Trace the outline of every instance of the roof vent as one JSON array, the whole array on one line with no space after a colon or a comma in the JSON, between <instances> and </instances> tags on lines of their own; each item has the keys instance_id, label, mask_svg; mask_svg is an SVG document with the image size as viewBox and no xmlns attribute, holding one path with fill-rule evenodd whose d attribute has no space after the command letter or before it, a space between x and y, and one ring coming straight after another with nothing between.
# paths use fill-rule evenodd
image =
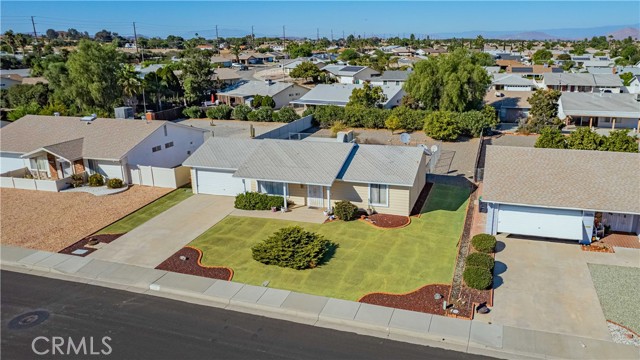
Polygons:
<instances>
[{"instance_id":1,"label":"roof vent","mask_svg":"<svg viewBox=\"0 0 640 360\"><path fill-rule=\"evenodd\" d=\"M88 116L85 116L81 118L81 121L86 121L88 122L96 120L97 116L95 113Z\"/></svg>"},{"instance_id":2,"label":"roof vent","mask_svg":"<svg viewBox=\"0 0 640 360\"><path fill-rule=\"evenodd\" d=\"M60 115L60 113L58 112L54 112L53 115L57 117L61 116Z\"/></svg>"}]
</instances>

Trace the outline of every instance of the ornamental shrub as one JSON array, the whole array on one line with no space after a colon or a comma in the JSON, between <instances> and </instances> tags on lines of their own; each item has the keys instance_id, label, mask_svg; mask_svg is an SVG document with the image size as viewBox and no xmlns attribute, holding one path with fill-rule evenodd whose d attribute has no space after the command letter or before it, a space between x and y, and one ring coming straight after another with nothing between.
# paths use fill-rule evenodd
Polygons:
<instances>
[{"instance_id":1,"label":"ornamental shrub","mask_svg":"<svg viewBox=\"0 0 640 360\"><path fill-rule=\"evenodd\" d=\"M475 250L485 253L494 253L496 245L497 242L495 236L487 234L478 234L472 238L471 242Z\"/></svg>"},{"instance_id":2,"label":"ornamental shrub","mask_svg":"<svg viewBox=\"0 0 640 360\"><path fill-rule=\"evenodd\" d=\"M314 268L324 261L325 256L334 245L329 240L325 239L322 235L306 231L300 226L283 227L262 242L257 244L251 248L253 259L266 265L273 265L300 270Z\"/></svg>"},{"instance_id":3,"label":"ornamental shrub","mask_svg":"<svg viewBox=\"0 0 640 360\"><path fill-rule=\"evenodd\" d=\"M495 261L490 255L483 253L472 253L467 256L465 262L466 266L475 266L483 268L492 271L494 267Z\"/></svg>"},{"instance_id":4,"label":"ornamental shrub","mask_svg":"<svg viewBox=\"0 0 640 360\"><path fill-rule=\"evenodd\" d=\"M350 202L345 200L343 200L336 203L334 207L334 215L338 217L341 220L346 221L350 221L355 219L358 211L358 207Z\"/></svg>"},{"instance_id":5,"label":"ornamental shrub","mask_svg":"<svg viewBox=\"0 0 640 360\"><path fill-rule=\"evenodd\" d=\"M283 206L284 202L284 198L280 196L269 195L256 192L249 192L243 193L237 195L235 199L235 208L245 210L270 210L275 207L275 208L279 209Z\"/></svg>"},{"instance_id":6,"label":"ornamental shrub","mask_svg":"<svg viewBox=\"0 0 640 360\"><path fill-rule=\"evenodd\" d=\"M255 114L255 118L253 121L265 122L269 122L273 121L273 111L271 108L267 107L262 107L258 109L253 111L250 115L251 115Z\"/></svg>"},{"instance_id":7,"label":"ornamental shrub","mask_svg":"<svg viewBox=\"0 0 640 360\"><path fill-rule=\"evenodd\" d=\"M273 121L278 122L282 122L287 123L292 122L300 118L294 109L290 107L284 107L280 109L280 110L273 113Z\"/></svg>"},{"instance_id":8,"label":"ornamental shrub","mask_svg":"<svg viewBox=\"0 0 640 360\"><path fill-rule=\"evenodd\" d=\"M71 177L71 183L72 187L76 188L81 187L84 183L84 175L82 174L72 174Z\"/></svg>"},{"instance_id":9,"label":"ornamental shrub","mask_svg":"<svg viewBox=\"0 0 640 360\"><path fill-rule=\"evenodd\" d=\"M232 112L232 118L236 120L241 120L245 121L248 120L248 116L250 112L251 113L252 110L248 105L242 104L235 107Z\"/></svg>"},{"instance_id":10,"label":"ornamental shrub","mask_svg":"<svg viewBox=\"0 0 640 360\"><path fill-rule=\"evenodd\" d=\"M463 273L463 278L466 285L471 288L479 290L485 290L491 287L493 278L492 274L488 269L476 266L467 266Z\"/></svg>"},{"instance_id":11,"label":"ornamental shrub","mask_svg":"<svg viewBox=\"0 0 640 360\"><path fill-rule=\"evenodd\" d=\"M204 114L203 110L198 106L193 106L183 109L183 115L189 118L201 118L205 115Z\"/></svg>"},{"instance_id":12,"label":"ornamental shrub","mask_svg":"<svg viewBox=\"0 0 640 360\"><path fill-rule=\"evenodd\" d=\"M95 174L90 175L88 179L88 182L89 186L96 187L105 185L104 184L104 178L101 174L97 173L93 173Z\"/></svg>"},{"instance_id":13,"label":"ornamental shrub","mask_svg":"<svg viewBox=\"0 0 640 360\"><path fill-rule=\"evenodd\" d=\"M123 180L122 180L118 178L112 178L107 181L107 187L112 189L116 189L121 188L124 186Z\"/></svg>"},{"instance_id":14,"label":"ornamental shrub","mask_svg":"<svg viewBox=\"0 0 640 360\"><path fill-rule=\"evenodd\" d=\"M231 119L231 115L233 110L229 105L223 104L211 108L206 111L206 116L211 119L214 119L227 120Z\"/></svg>"}]
</instances>

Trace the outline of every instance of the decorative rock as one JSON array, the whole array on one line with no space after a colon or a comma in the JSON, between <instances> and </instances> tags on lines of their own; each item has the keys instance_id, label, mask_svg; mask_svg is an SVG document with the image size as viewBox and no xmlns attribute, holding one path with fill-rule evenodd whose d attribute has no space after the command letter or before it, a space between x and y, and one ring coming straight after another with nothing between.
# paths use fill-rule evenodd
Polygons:
<instances>
[{"instance_id":1,"label":"decorative rock","mask_svg":"<svg viewBox=\"0 0 640 360\"><path fill-rule=\"evenodd\" d=\"M180 260L185 261L187 260L187 257L183 255L182 254L179 258Z\"/></svg>"},{"instance_id":2,"label":"decorative rock","mask_svg":"<svg viewBox=\"0 0 640 360\"><path fill-rule=\"evenodd\" d=\"M437 300L438 300L442 299L442 295L438 293L435 293L434 295L434 299Z\"/></svg>"}]
</instances>

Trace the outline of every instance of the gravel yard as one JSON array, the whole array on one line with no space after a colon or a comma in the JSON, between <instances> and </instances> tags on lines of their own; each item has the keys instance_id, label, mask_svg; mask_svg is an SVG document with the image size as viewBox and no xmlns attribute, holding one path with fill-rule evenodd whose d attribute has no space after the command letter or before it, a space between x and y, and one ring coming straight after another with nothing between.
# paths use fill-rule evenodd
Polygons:
<instances>
[{"instance_id":1,"label":"gravel yard","mask_svg":"<svg viewBox=\"0 0 640 360\"><path fill-rule=\"evenodd\" d=\"M133 186L126 191L118 194L98 197L85 193L59 193L11 189L1 189L0 194L0 231L2 244L57 252L85 237L94 233L102 228L171 191L173 189Z\"/></svg>"},{"instance_id":2,"label":"gravel yard","mask_svg":"<svg viewBox=\"0 0 640 360\"><path fill-rule=\"evenodd\" d=\"M638 294L640 294L640 268L590 264L588 264L596 291L606 319L627 327L636 333L640 333L640 307L638 307Z\"/></svg>"}]
</instances>

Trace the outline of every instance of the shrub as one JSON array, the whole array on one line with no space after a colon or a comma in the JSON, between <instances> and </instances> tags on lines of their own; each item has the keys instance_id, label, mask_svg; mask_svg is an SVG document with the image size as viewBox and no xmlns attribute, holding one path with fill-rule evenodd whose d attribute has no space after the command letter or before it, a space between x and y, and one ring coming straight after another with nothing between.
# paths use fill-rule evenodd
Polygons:
<instances>
[{"instance_id":1,"label":"shrub","mask_svg":"<svg viewBox=\"0 0 640 360\"><path fill-rule=\"evenodd\" d=\"M71 177L71 183L72 187L76 188L81 187L84 183L84 178L83 174L72 174Z\"/></svg>"},{"instance_id":2,"label":"shrub","mask_svg":"<svg viewBox=\"0 0 640 360\"><path fill-rule=\"evenodd\" d=\"M345 108L333 105L326 106L317 106L313 112L314 120L322 128L330 128L335 122L340 121L344 121Z\"/></svg>"},{"instance_id":3,"label":"shrub","mask_svg":"<svg viewBox=\"0 0 640 360\"><path fill-rule=\"evenodd\" d=\"M107 181L107 187L112 189L116 189L121 188L124 186L123 180L122 180L118 178L112 178Z\"/></svg>"},{"instance_id":4,"label":"shrub","mask_svg":"<svg viewBox=\"0 0 640 360\"><path fill-rule=\"evenodd\" d=\"M486 290L491 286L493 277L491 272L488 269L476 266L467 266L463 273L463 278L466 285L471 288L481 290Z\"/></svg>"},{"instance_id":5,"label":"shrub","mask_svg":"<svg viewBox=\"0 0 640 360\"><path fill-rule=\"evenodd\" d=\"M490 253L494 252L497 242L495 236L487 234L478 234L473 237L471 241L474 249L480 252L486 253Z\"/></svg>"},{"instance_id":6,"label":"shrub","mask_svg":"<svg viewBox=\"0 0 640 360\"><path fill-rule=\"evenodd\" d=\"M275 108L276 104L272 97L271 97L267 95L267 96L262 97L261 102L261 107L267 107L272 109Z\"/></svg>"},{"instance_id":7,"label":"shrub","mask_svg":"<svg viewBox=\"0 0 640 360\"><path fill-rule=\"evenodd\" d=\"M385 127L390 130L392 134L397 130L401 129L402 125L400 120L396 115L392 114L385 121Z\"/></svg>"},{"instance_id":8,"label":"shrub","mask_svg":"<svg viewBox=\"0 0 640 360\"><path fill-rule=\"evenodd\" d=\"M300 118L294 109L290 107L284 107L278 111L273 113L273 121L282 122L288 123L296 120Z\"/></svg>"},{"instance_id":9,"label":"shrub","mask_svg":"<svg viewBox=\"0 0 640 360\"><path fill-rule=\"evenodd\" d=\"M225 104L221 104L223 105L216 106L211 108L206 111L206 116L211 119L216 119L227 120L231 119L231 116L233 109L229 106Z\"/></svg>"},{"instance_id":10,"label":"shrub","mask_svg":"<svg viewBox=\"0 0 640 360\"><path fill-rule=\"evenodd\" d=\"M344 221L350 221L355 219L357 215L358 207L350 202L345 200L343 200L336 203L334 207L334 215L340 219Z\"/></svg>"},{"instance_id":11,"label":"shrub","mask_svg":"<svg viewBox=\"0 0 640 360\"><path fill-rule=\"evenodd\" d=\"M333 245L329 240L325 239L322 235L306 231L302 227L296 226L282 228L270 236L262 242L257 244L251 248L253 259L266 265L273 265L300 270L314 268L320 264Z\"/></svg>"},{"instance_id":12,"label":"shrub","mask_svg":"<svg viewBox=\"0 0 640 360\"><path fill-rule=\"evenodd\" d=\"M238 194L235 199L234 207L238 209L249 210L269 210L275 207L279 209L283 206L284 202L284 198L281 196L276 196L264 194L256 192L248 192L246 193Z\"/></svg>"},{"instance_id":13,"label":"shrub","mask_svg":"<svg viewBox=\"0 0 640 360\"><path fill-rule=\"evenodd\" d=\"M428 112L423 110L417 110L410 108L406 106L400 106L395 108L390 112L394 115L400 120L400 128L409 131L414 131L423 130L424 124L424 120L428 114Z\"/></svg>"},{"instance_id":14,"label":"shrub","mask_svg":"<svg viewBox=\"0 0 640 360\"><path fill-rule=\"evenodd\" d=\"M190 106L192 107L188 107L183 110L183 115L189 118L202 118L204 114L202 109L198 106Z\"/></svg>"},{"instance_id":15,"label":"shrub","mask_svg":"<svg viewBox=\"0 0 640 360\"><path fill-rule=\"evenodd\" d=\"M495 261L490 255L483 253L472 253L467 256L465 262L466 266L475 266L483 268L492 271L494 267Z\"/></svg>"},{"instance_id":16,"label":"shrub","mask_svg":"<svg viewBox=\"0 0 640 360\"><path fill-rule=\"evenodd\" d=\"M461 133L458 123L455 118L455 114L448 111L435 111L426 116L424 127L425 134L437 140L451 141L455 141Z\"/></svg>"},{"instance_id":17,"label":"shrub","mask_svg":"<svg viewBox=\"0 0 640 360\"><path fill-rule=\"evenodd\" d=\"M251 113L252 110L248 105L242 104L235 107L232 112L232 118L236 120L248 120L248 116L250 112Z\"/></svg>"},{"instance_id":18,"label":"shrub","mask_svg":"<svg viewBox=\"0 0 640 360\"><path fill-rule=\"evenodd\" d=\"M257 110L256 110L251 113L256 115L254 121L265 122L269 122L273 121L273 110L270 108L266 107L262 107Z\"/></svg>"},{"instance_id":19,"label":"shrub","mask_svg":"<svg viewBox=\"0 0 640 360\"><path fill-rule=\"evenodd\" d=\"M101 174L97 173L96 173L89 176L88 181L89 186L96 187L105 185L104 184L104 178Z\"/></svg>"},{"instance_id":20,"label":"shrub","mask_svg":"<svg viewBox=\"0 0 640 360\"><path fill-rule=\"evenodd\" d=\"M346 130L348 127L342 122L335 122L331 127L331 132L334 137L337 136L338 132L340 132Z\"/></svg>"},{"instance_id":21,"label":"shrub","mask_svg":"<svg viewBox=\"0 0 640 360\"><path fill-rule=\"evenodd\" d=\"M252 108L257 109L261 107L262 105L262 101L263 97L262 95L258 95L256 94L251 101L251 106Z\"/></svg>"}]
</instances>

